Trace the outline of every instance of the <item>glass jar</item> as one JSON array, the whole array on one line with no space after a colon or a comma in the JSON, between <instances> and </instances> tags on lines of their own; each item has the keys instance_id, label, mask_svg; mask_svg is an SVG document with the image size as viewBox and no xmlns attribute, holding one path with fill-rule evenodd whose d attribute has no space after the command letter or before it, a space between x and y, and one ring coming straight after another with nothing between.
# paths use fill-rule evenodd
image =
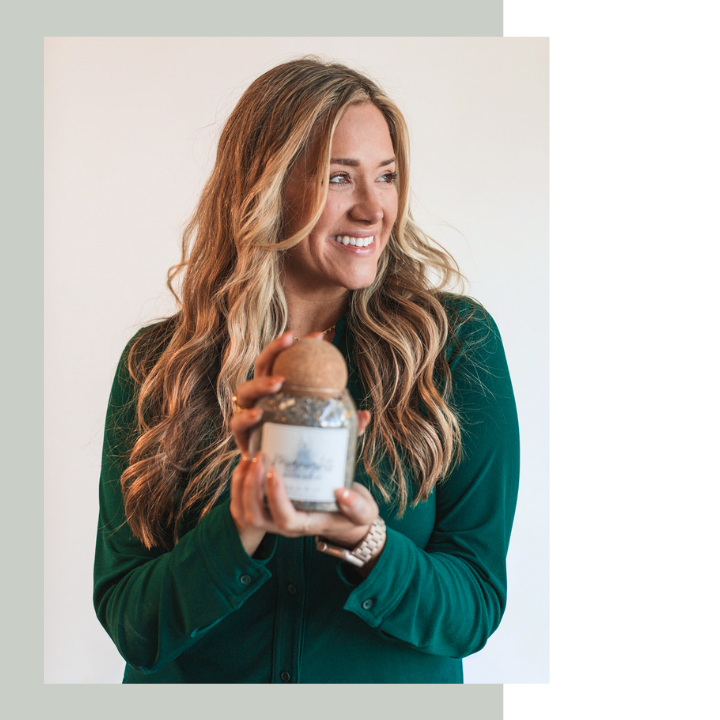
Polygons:
<instances>
[{"instance_id":1,"label":"glass jar","mask_svg":"<svg viewBox=\"0 0 720 720\"><path fill-rule=\"evenodd\" d=\"M284 484L290 499L295 508L308 511L339 511L333 492L336 488L349 487L353 484L356 455L358 423L356 407L347 389L331 389L294 385L286 381L279 393L263 397L255 405L263 410L262 422L250 433L249 446L251 454L263 450L267 469L273 468Z\"/></svg>"}]
</instances>

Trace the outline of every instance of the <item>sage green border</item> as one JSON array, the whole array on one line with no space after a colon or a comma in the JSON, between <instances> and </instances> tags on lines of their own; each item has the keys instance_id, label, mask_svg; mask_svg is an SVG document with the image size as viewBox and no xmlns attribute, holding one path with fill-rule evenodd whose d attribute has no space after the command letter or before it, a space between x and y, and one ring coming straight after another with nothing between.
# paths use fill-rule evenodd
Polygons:
<instances>
[{"instance_id":1,"label":"sage green border","mask_svg":"<svg viewBox=\"0 0 720 720\"><path fill-rule=\"evenodd\" d=\"M23 8L14 7L13 12L27 31L26 40L33 36L62 37L85 36L156 36L197 37L234 36L283 37L287 36L392 37L400 36L453 37L502 36L503 6L501 0L367 0L353 5L325 0L276 0L265 5L247 0L204 0L200 2L185 0L125 0L113 3L96 0L64 0L60 2L28 0ZM17 28L17 24L11 21L6 28Z\"/></svg>"},{"instance_id":2,"label":"sage green border","mask_svg":"<svg viewBox=\"0 0 720 720\"><path fill-rule=\"evenodd\" d=\"M4 413L6 476L6 508L25 509L6 513L5 528L21 552L7 554L17 590L6 595L12 664L6 697L11 717L123 718L184 717L233 714L237 716L318 720L330 715L365 720L369 714L382 717L502 719L503 685L428 686L422 685L329 686L213 686L209 687L173 686L172 691L154 686L43 685L43 629L38 619L43 617L42 570L43 536L31 529L42 521L43 491L43 459L36 433L38 409L43 407L43 329L43 205L43 37L166 36L414 36L437 37L502 36L502 0L415 0L365 0L361 6L306 0L277 0L264 4L224 0L206 0L202 2L127 0L121 3L102 3L97 0L42 1L15 5L9 15L5 38L6 100L4 150L8 161L3 180L8 207L12 209L5 248L3 295L6 306L3 362L12 411Z\"/></svg>"}]
</instances>

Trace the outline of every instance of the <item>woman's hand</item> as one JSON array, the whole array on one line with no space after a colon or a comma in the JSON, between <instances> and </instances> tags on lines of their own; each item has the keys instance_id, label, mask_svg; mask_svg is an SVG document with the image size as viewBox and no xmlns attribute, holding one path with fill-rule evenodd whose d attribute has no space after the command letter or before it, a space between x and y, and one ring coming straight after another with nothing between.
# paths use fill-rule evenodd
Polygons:
<instances>
[{"instance_id":1,"label":"woman's hand","mask_svg":"<svg viewBox=\"0 0 720 720\"><path fill-rule=\"evenodd\" d=\"M248 453L248 442L249 430L259 422L262 416L262 409L252 407L261 397L277 392L281 389L284 377L269 375L278 354L293 344L293 333L288 331L267 345L257 357L255 361L253 379L242 383L235 391L235 403L241 410L231 418L230 425L238 447L244 458Z\"/></svg>"},{"instance_id":2,"label":"woman's hand","mask_svg":"<svg viewBox=\"0 0 720 720\"><path fill-rule=\"evenodd\" d=\"M248 554L252 554L266 532L294 538L310 535L321 535L333 543L350 548L355 547L368 533L371 525L378 516L378 507L368 490L358 483L354 483L352 489L341 488L334 491L341 513L299 511L292 505L280 476L271 468L267 471L262 453L258 452L252 459L244 457L233 473L231 483L231 512ZM244 544L246 537L251 545Z\"/></svg>"},{"instance_id":3,"label":"woman's hand","mask_svg":"<svg viewBox=\"0 0 720 720\"><path fill-rule=\"evenodd\" d=\"M243 458L232 473L230 511L247 553L252 556L266 532L292 537L321 534L332 542L351 548L356 546L365 536L378 513L377 505L367 489L356 482L351 490L342 488L334 491L342 514L322 512L306 512L296 510L288 498L282 480L272 470L268 473L260 453L251 459L248 453L248 438L250 429L259 423L262 417L262 409L252 407L258 399L281 389L284 378L269 375L276 356L293 343L292 332L286 332L267 346L256 358L254 379L240 384L235 394L236 404L243 409L231 419L230 425ZM371 418L369 411L359 411L358 416L358 435L362 435ZM322 332L308 336L322 339ZM267 508L263 501L267 497Z\"/></svg>"}]
</instances>

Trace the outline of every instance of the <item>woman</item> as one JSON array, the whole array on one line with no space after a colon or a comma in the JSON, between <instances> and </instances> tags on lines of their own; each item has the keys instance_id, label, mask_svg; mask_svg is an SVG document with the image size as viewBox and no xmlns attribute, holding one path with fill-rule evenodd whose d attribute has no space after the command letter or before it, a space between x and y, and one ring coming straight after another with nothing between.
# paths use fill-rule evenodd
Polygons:
<instances>
[{"instance_id":1,"label":"woman","mask_svg":"<svg viewBox=\"0 0 720 720\"><path fill-rule=\"evenodd\" d=\"M257 79L244 94L222 132L214 169L184 237L182 261L169 273L169 283L185 271L177 314L136 334L122 356L110 398L103 455L94 598L97 615L127 662L124 682L444 682L462 683L462 658L481 649L500 621L506 602L505 561L517 494L519 447L515 405L501 342L493 321L475 301L440 290L459 276L454 262L419 230L408 213L408 130L398 109L371 80L345 66L305 58L280 65ZM295 511L273 469L247 453L247 432L262 419L253 402L282 388L283 378L270 376L274 357L298 337L309 334L337 345L349 364L348 389L358 405L361 443L354 488L336 491L339 514ZM327 545L353 552L353 563L318 550L315 535Z\"/></svg>"}]
</instances>

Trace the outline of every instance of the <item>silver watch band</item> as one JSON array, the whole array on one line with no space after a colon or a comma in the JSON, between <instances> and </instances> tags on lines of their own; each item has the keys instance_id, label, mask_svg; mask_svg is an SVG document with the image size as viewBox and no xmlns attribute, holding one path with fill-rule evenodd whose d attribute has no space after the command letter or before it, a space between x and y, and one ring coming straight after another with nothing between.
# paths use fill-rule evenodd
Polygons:
<instances>
[{"instance_id":1,"label":"silver watch band","mask_svg":"<svg viewBox=\"0 0 720 720\"><path fill-rule=\"evenodd\" d=\"M358 546L351 550L330 544L324 539L316 535L316 548L320 551L326 554L332 555L348 562L358 567L364 566L375 554L377 550L384 542L386 535L386 528L384 520L379 517L372 524L368 533Z\"/></svg>"}]
</instances>

